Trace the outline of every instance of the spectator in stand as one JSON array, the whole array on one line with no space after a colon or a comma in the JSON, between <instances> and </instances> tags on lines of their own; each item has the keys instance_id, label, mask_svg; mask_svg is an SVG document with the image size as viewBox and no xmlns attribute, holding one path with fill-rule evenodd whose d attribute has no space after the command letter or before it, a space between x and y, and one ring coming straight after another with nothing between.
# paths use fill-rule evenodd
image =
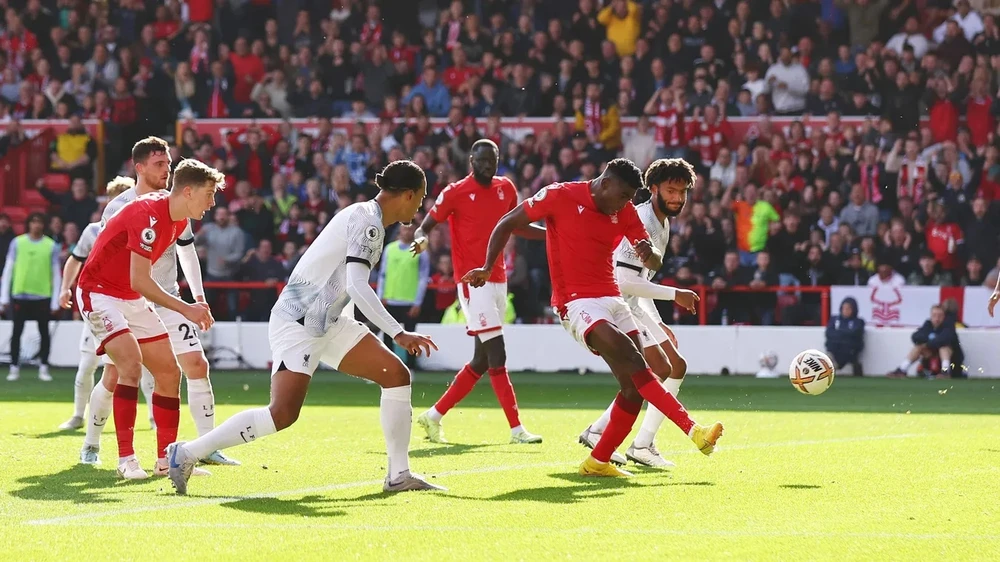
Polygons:
<instances>
[{"instance_id":1,"label":"spectator in stand","mask_svg":"<svg viewBox=\"0 0 1000 562\"><path fill-rule=\"evenodd\" d=\"M636 39L640 36L642 25L642 9L639 4L630 0L610 0L612 1L597 14L597 22L606 27L606 38L613 43L618 56L632 56L635 52Z\"/></svg>"},{"instance_id":2,"label":"spectator in stand","mask_svg":"<svg viewBox=\"0 0 1000 562\"><path fill-rule=\"evenodd\" d=\"M986 273L983 267L983 262L975 255L971 255L966 262L966 268L965 272L960 280L959 285L965 287L971 287L986 286Z\"/></svg>"},{"instance_id":3,"label":"spectator in stand","mask_svg":"<svg viewBox=\"0 0 1000 562\"><path fill-rule=\"evenodd\" d=\"M921 360L929 367L926 371L928 377L945 378L965 378L964 354L960 344L954 320L947 317L941 305L935 305L931 308L930 317L911 337L914 346L899 367L886 375L890 378L905 378L909 370L916 361Z\"/></svg>"},{"instance_id":4,"label":"spectator in stand","mask_svg":"<svg viewBox=\"0 0 1000 562\"><path fill-rule=\"evenodd\" d=\"M839 223L849 225L854 233L858 236L874 236L877 232L877 228L879 220L878 209L870 202L866 200L866 193L861 184L853 184L850 193L850 202L841 211L839 218Z\"/></svg>"},{"instance_id":5,"label":"spectator in stand","mask_svg":"<svg viewBox=\"0 0 1000 562\"><path fill-rule=\"evenodd\" d=\"M782 220L772 204L758 198L758 189L754 184L748 183L743 188L742 199L736 200L733 195L736 185L725 193L722 200L722 206L731 208L736 220L736 232L740 263L748 267L756 263L756 258L755 254L766 247L770 224Z\"/></svg>"},{"instance_id":6,"label":"spectator in stand","mask_svg":"<svg viewBox=\"0 0 1000 562\"><path fill-rule=\"evenodd\" d=\"M654 134L650 127L649 118L644 115L638 118L636 129L630 137L624 142L623 156L635 162L640 169L646 169L654 159L656 154L656 143Z\"/></svg>"},{"instance_id":7,"label":"spectator in stand","mask_svg":"<svg viewBox=\"0 0 1000 562\"><path fill-rule=\"evenodd\" d=\"M752 289L763 289L778 286L779 282L777 274L772 266L770 253L765 249L757 253L756 260L756 266L748 275L746 284ZM762 292L752 295L751 308L753 324L768 326L773 325L777 300L777 293Z\"/></svg>"},{"instance_id":8,"label":"spectator in stand","mask_svg":"<svg viewBox=\"0 0 1000 562\"><path fill-rule=\"evenodd\" d=\"M853 248L844 267L838 270L835 282L837 285L854 286L866 286L870 274L863 264L860 248Z\"/></svg>"},{"instance_id":9,"label":"spectator in stand","mask_svg":"<svg viewBox=\"0 0 1000 562\"><path fill-rule=\"evenodd\" d=\"M44 178L40 178L36 184L36 189L49 201L60 208L60 216L64 222L74 223L81 232L91 220L92 216L98 211L99 206L94 196L90 194L88 185L85 180L78 178L72 181L69 193L56 193L46 187Z\"/></svg>"},{"instance_id":10,"label":"spectator in stand","mask_svg":"<svg viewBox=\"0 0 1000 562\"><path fill-rule=\"evenodd\" d=\"M970 255L978 256L983 263L994 263L1000 254L1000 232L997 227L995 217L989 215L989 209L987 201L981 197L977 197L972 202L970 216L962 220L965 231L964 235L966 252Z\"/></svg>"},{"instance_id":11,"label":"spectator in stand","mask_svg":"<svg viewBox=\"0 0 1000 562\"><path fill-rule=\"evenodd\" d=\"M930 251L926 251L921 255L918 265L918 269L910 274L907 280L907 285L922 286L948 286L953 284L951 272L939 270L937 261L934 256Z\"/></svg>"},{"instance_id":12,"label":"spectator in stand","mask_svg":"<svg viewBox=\"0 0 1000 562\"><path fill-rule=\"evenodd\" d=\"M715 309L711 313L710 320L712 324L724 325L746 323L750 318L748 295L728 292L722 292L719 296ZM723 291L728 288L735 287L747 284L748 276L747 269L740 264L740 254L735 251L727 251L719 269L709 274L711 289L718 291Z\"/></svg>"},{"instance_id":13,"label":"spectator in stand","mask_svg":"<svg viewBox=\"0 0 1000 562\"><path fill-rule=\"evenodd\" d=\"M809 90L809 76L805 68L800 62L793 60L791 49L784 45L779 51L779 58L778 63L770 67L765 75L765 80L772 95L775 111L780 115L793 115L801 113L806 108L806 96Z\"/></svg>"},{"instance_id":14,"label":"spectator in stand","mask_svg":"<svg viewBox=\"0 0 1000 562\"><path fill-rule=\"evenodd\" d=\"M964 246L964 239L962 231L958 224L948 219L946 207L939 203L935 203L930 206L928 222L925 226L926 234L926 244L927 248L940 265L942 270L950 273L959 269L959 258Z\"/></svg>"},{"instance_id":15,"label":"spectator in stand","mask_svg":"<svg viewBox=\"0 0 1000 562\"><path fill-rule=\"evenodd\" d=\"M261 239L256 248L249 249L243 259L241 265L240 276L243 281L263 283L270 287L274 287L288 277L283 265L273 254L272 242L267 239ZM277 291L268 289L255 289L250 292L250 302L245 319L251 321L267 321L271 309L277 299Z\"/></svg>"},{"instance_id":16,"label":"spectator in stand","mask_svg":"<svg viewBox=\"0 0 1000 562\"><path fill-rule=\"evenodd\" d=\"M74 115L70 119L67 129L56 137L50 149L50 166L53 172L67 173L72 179L80 178L89 183L93 178L93 164L97 154L97 145L87 131L78 115Z\"/></svg>"},{"instance_id":17,"label":"spectator in stand","mask_svg":"<svg viewBox=\"0 0 1000 562\"><path fill-rule=\"evenodd\" d=\"M352 136L350 145L345 147L337 152L333 159L332 165L346 165L350 176L351 181L358 185L363 184L367 182L367 169L371 161L371 155L367 145L367 140L364 135L358 134Z\"/></svg>"},{"instance_id":18,"label":"spectator in stand","mask_svg":"<svg viewBox=\"0 0 1000 562\"><path fill-rule=\"evenodd\" d=\"M454 272L450 253L437 256L435 268L435 273L431 276L429 286L433 292L434 299L425 299L423 309L428 322L440 322L445 312L457 299L457 285L454 279Z\"/></svg>"},{"instance_id":19,"label":"spectator in stand","mask_svg":"<svg viewBox=\"0 0 1000 562\"><path fill-rule=\"evenodd\" d=\"M196 234L195 240L199 250L200 257L205 263L205 280L219 282L236 282L240 265L244 257L247 235L237 224L235 216L230 213L227 207L221 206L214 209L213 222L204 225ZM231 319L237 317L237 292L232 290L225 291L227 308L224 313L216 313L215 317ZM216 303L219 294L218 290L206 289L207 302Z\"/></svg>"},{"instance_id":20,"label":"spectator in stand","mask_svg":"<svg viewBox=\"0 0 1000 562\"><path fill-rule=\"evenodd\" d=\"M419 96L423 99L431 116L436 117L446 117L451 104L451 99L447 88L438 80L437 71L433 66L426 66L423 70L421 76L421 82L412 88L409 93L403 100L404 104L409 104L414 97Z\"/></svg>"}]
</instances>

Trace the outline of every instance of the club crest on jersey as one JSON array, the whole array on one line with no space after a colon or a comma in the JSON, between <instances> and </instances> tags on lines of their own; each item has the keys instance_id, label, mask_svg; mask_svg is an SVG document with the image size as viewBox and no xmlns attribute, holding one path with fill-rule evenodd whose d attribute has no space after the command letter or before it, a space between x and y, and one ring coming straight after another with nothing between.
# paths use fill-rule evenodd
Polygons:
<instances>
[{"instance_id":1,"label":"club crest on jersey","mask_svg":"<svg viewBox=\"0 0 1000 562\"><path fill-rule=\"evenodd\" d=\"M106 332L111 333L113 330L113 323L111 319L107 317L102 318L104 328Z\"/></svg>"},{"instance_id":2,"label":"club crest on jersey","mask_svg":"<svg viewBox=\"0 0 1000 562\"><path fill-rule=\"evenodd\" d=\"M365 234L366 238L371 241L377 241L379 233L377 228L374 226L370 226L366 229Z\"/></svg>"},{"instance_id":3,"label":"club crest on jersey","mask_svg":"<svg viewBox=\"0 0 1000 562\"><path fill-rule=\"evenodd\" d=\"M498 200L503 201L505 197L502 186L497 188Z\"/></svg>"},{"instance_id":4,"label":"club crest on jersey","mask_svg":"<svg viewBox=\"0 0 1000 562\"><path fill-rule=\"evenodd\" d=\"M610 216L610 220L612 224L617 224L618 222L618 218L617 214L614 214Z\"/></svg>"},{"instance_id":5,"label":"club crest on jersey","mask_svg":"<svg viewBox=\"0 0 1000 562\"><path fill-rule=\"evenodd\" d=\"M481 327L486 327L487 325L487 321L486 317L484 313L480 313L479 316L479 320Z\"/></svg>"},{"instance_id":6,"label":"club crest on jersey","mask_svg":"<svg viewBox=\"0 0 1000 562\"><path fill-rule=\"evenodd\" d=\"M593 321L592 317L585 311L580 314L583 319L588 325L592 323Z\"/></svg>"}]
</instances>

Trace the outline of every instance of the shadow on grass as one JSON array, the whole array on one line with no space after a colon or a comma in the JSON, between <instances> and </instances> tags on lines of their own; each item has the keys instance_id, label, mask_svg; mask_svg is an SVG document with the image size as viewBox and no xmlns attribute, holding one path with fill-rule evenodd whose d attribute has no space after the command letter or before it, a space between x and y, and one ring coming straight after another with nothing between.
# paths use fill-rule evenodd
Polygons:
<instances>
[{"instance_id":1,"label":"shadow on grass","mask_svg":"<svg viewBox=\"0 0 1000 562\"><path fill-rule=\"evenodd\" d=\"M299 498L287 499L270 497L235 499L221 503L221 507L252 513L271 515L290 515L307 518L344 516L350 514L344 508L353 508L369 510L379 506L379 501L389 499L398 494L382 492L374 492L351 498L336 498L313 494Z\"/></svg>"},{"instance_id":2,"label":"shadow on grass","mask_svg":"<svg viewBox=\"0 0 1000 562\"><path fill-rule=\"evenodd\" d=\"M424 442L425 448L409 450L409 458L426 458L440 456L458 455L484 453L493 453L496 449L507 446L507 443L463 444L459 443L435 444ZM538 454L542 452L537 449L533 450L524 446L519 446L515 454ZM370 451L373 453L379 453L384 454L384 450L380 451Z\"/></svg>"},{"instance_id":3,"label":"shadow on grass","mask_svg":"<svg viewBox=\"0 0 1000 562\"><path fill-rule=\"evenodd\" d=\"M833 388L819 399L800 395L793 390L787 380L764 380L743 376L704 376L688 375L684 388L683 402L691 410L782 412L812 412L901 413L927 414L944 413L997 415L1000 411L995 405L1000 393L998 381L981 379L936 381L914 380L890 380L880 377L838 378ZM578 375L561 373L512 373L522 410L604 410L614 398L618 388L612 377L606 374ZM377 407L379 400L379 386L363 384L340 374L324 371L317 374L311 381L307 406ZM220 371L213 379L213 387L218 405L263 405L269 403L269 378L264 371ZM0 402L35 402L68 403L71 396L48 383L24 379L15 385L8 385L0 395ZM446 389L455 374L418 372L412 391L415 410L431 405ZM460 408L498 410L495 397L489 385L479 385L462 403ZM72 380L72 372L61 368L57 375L67 381ZM942 388L949 388L946 395L938 394Z\"/></svg>"},{"instance_id":4,"label":"shadow on grass","mask_svg":"<svg viewBox=\"0 0 1000 562\"><path fill-rule=\"evenodd\" d=\"M713 482L669 482L670 474L662 471L656 471L667 479L657 479L651 482L624 478L604 478L586 477L575 474L559 473L550 473L548 477L568 483L571 485L559 484L514 490L493 496L484 498L453 495L448 495L457 499L496 502L534 502L563 505L580 503L592 500L619 496L628 490L650 486L715 486Z\"/></svg>"},{"instance_id":5,"label":"shadow on grass","mask_svg":"<svg viewBox=\"0 0 1000 562\"><path fill-rule=\"evenodd\" d=\"M34 501L69 501L76 504L100 504L121 503L122 499L116 496L126 487L138 482L117 479L112 472L97 469L91 465L76 464L59 472L51 474L30 476L19 479L17 483L26 485L22 488L11 491L10 495L16 498ZM115 490L115 495L108 495L101 492Z\"/></svg>"},{"instance_id":6,"label":"shadow on grass","mask_svg":"<svg viewBox=\"0 0 1000 562\"><path fill-rule=\"evenodd\" d=\"M785 484L779 486L779 488L788 489L820 489L823 487L818 485L798 484Z\"/></svg>"}]
</instances>

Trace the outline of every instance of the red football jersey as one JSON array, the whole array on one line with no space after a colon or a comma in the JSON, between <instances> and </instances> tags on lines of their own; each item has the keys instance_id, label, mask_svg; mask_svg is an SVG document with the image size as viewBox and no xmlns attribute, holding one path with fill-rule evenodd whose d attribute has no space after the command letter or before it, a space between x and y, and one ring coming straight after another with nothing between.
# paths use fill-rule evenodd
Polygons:
<instances>
[{"instance_id":1,"label":"red football jersey","mask_svg":"<svg viewBox=\"0 0 1000 562\"><path fill-rule=\"evenodd\" d=\"M125 300L135 300L142 296L131 287L130 270L131 253L135 253L155 263L168 247L175 242L185 229L188 220L171 221L169 210L169 192L159 191L141 196L123 207L108 221L98 236L94 246L80 274L79 287L84 291L102 294Z\"/></svg>"},{"instance_id":2,"label":"red football jersey","mask_svg":"<svg viewBox=\"0 0 1000 562\"><path fill-rule=\"evenodd\" d=\"M633 244L649 237L633 205L629 203L615 215L606 215L597 209L587 181L553 184L541 190L532 198L522 203L526 214L533 220L545 219L547 232L546 237L547 253L552 285L552 304L560 309L573 300L579 299L621 295L613 273L612 254L624 236Z\"/></svg>"},{"instance_id":3,"label":"red football jersey","mask_svg":"<svg viewBox=\"0 0 1000 562\"><path fill-rule=\"evenodd\" d=\"M958 258L957 245L964 243L963 233L958 224L949 222L938 224L932 221L928 221L925 227L927 249L934 254L935 258L939 263L943 271L956 271L961 264Z\"/></svg>"},{"instance_id":4,"label":"red football jersey","mask_svg":"<svg viewBox=\"0 0 1000 562\"><path fill-rule=\"evenodd\" d=\"M493 230L503 216L517 205L517 193L513 183L507 177L494 177L489 187L482 186L470 175L448 186L442 190L430 212L431 217L440 224L447 220L450 228L454 274L457 283L469 271L483 266L489 239ZM501 255L493 267L489 281L499 283L507 282Z\"/></svg>"}]
</instances>

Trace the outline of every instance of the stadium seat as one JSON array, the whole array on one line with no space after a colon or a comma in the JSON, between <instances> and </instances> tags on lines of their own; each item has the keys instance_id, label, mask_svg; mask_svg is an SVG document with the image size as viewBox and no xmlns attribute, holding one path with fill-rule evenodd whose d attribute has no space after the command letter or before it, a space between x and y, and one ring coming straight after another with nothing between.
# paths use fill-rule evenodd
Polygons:
<instances>
[{"instance_id":1,"label":"stadium seat","mask_svg":"<svg viewBox=\"0 0 1000 562\"><path fill-rule=\"evenodd\" d=\"M64 173L48 173L43 177L46 187L51 191L60 193L69 191L71 183L69 175Z\"/></svg>"},{"instance_id":2,"label":"stadium seat","mask_svg":"<svg viewBox=\"0 0 1000 562\"><path fill-rule=\"evenodd\" d=\"M25 226L25 222L30 213L29 208L18 206L5 206L2 212L10 217L11 222L14 229L18 234L23 233Z\"/></svg>"},{"instance_id":3,"label":"stadium seat","mask_svg":"<svg viewBox=\"0 0 1000 562\"><path fill-rule=\"evenodd\" d=\"M28 189L21 192L19 198L19 204L24 207L34 208L37 207L47 208L49 205L49 201L38 191L34 189Z\"/></svg>"}]
</instances>

